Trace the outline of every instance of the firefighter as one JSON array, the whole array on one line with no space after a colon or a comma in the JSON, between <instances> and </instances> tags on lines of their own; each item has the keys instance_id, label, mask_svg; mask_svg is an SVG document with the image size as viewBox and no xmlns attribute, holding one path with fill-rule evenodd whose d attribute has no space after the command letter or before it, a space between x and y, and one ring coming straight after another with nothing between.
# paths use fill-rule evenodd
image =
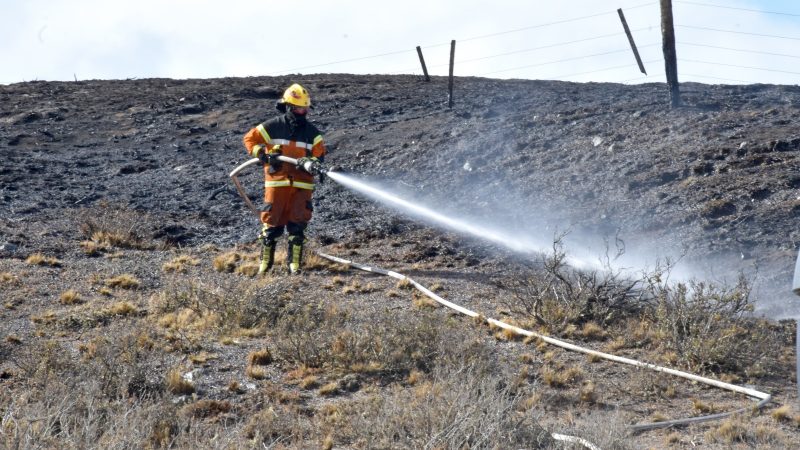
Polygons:
<instances>
[{"instance_id":1,"label":"firefighter","mask_svg":"<svg viewBox=\"0 0 800 450\"><path fill-rule=\"evenodd\" d=\"M308 91L299 84L292 84L277 102L277 109L284 113L251 129L244 137L244 144L249 154L261 160L264 165L265 183L264 204L260 211L262 227L259 237L262 247L259 275L273 267L276 241L286 230L288 234L288 248L287 261L290 273L295 274L301 269L305 229L312 216L312 194L315 186L313 174L303 169L310 160L315 166L323 160L326 150L321 133L307 118L311 102ZM298 166L278 161L277 155L298 159Z\"/></svg>"}]
</instances>

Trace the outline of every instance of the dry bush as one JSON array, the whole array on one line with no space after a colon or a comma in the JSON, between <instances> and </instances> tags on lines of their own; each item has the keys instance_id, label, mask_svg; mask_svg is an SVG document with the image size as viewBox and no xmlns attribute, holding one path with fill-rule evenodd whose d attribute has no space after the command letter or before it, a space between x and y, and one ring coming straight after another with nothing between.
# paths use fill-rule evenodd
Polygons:
<instances>
[{"instance_id":1,"label":"dry bush","mask_svg":"<svg viewBox=\"0 0 800 450\"><path fill-rule=\"evenodd\" d=\"M280 280L265 287L254 281L237 279L223 280L216 283L179 279L149 298L149 318L158 325L175 350L186 351L194 351L199 344L210 339L222 339L232 343L234 336L249 336L261 334L266 327L274 323L285 307L285 302L279 299L291 290L290 280ZM270 297L270 301L263 300Z\"/></svg>"},{"instance_id":2,"label":"dry bush","mask_svg":"<svg viewBox=\"0 0 800 450\"><path fill-rule=\"evenodd\" d=\"M773 343L781 338L766 321L750 318L753 307L750 298L750 285L744 277L740 277L736 287L722 287L702 282L692 281L687 284L679 283L673 287L663 286L658 293L658 303L652 314L654 326L662 338L656 344L662 353L672 352L677 358L677 362L695 371L725 372L733 374L749 372L754 375L767 363L778 360L777 356L780 346Z\"/></svg>"},{"instance_id":3,"label":"dry bush","mask_svg":"<svg viewBox=\"0 0 800 450\"><path fill-rule=\"evenodd\" d=\"M567 265L568 258L563 248L562 237L554 239L552 254L544 256L540 262L540 268L531 267L529 272L517 275L498 283L501 287L510 289L511 297L502 301L511 312L532 318L535 322L555 330L560 330L570 325L579 325L593 321L597 326L602 327L635 313L648 303L648 278L633 278L623 275L620 270L611 267L612 258L607 258L603 270L582 271ZM618 250L615 258L622 255L622 251Z\"/></svg>"},{"instance_id":4,"label":"dry bush","mask_svg":"<svg viewBox=\"0 0 800 450\"><path fill-rule=\"evenodd\" d=\"M435 356L434 347L439 335L444 328L434 317L424 313L398 318L382 311L359 317L359 311L327 308L322 305L307 305L303 308L283 314L269 331L274 342L276 353L279 357L297 366L318 367L324 366L342 370L380 372L386 374L402 374L414 369L425 369L431 367Z\"/></svg>"},{"instance_id":5,"label":"dry bush","mask_svg":"<svg viewBox=\"0 0 800 450\"><path fill-rule=\"evenodd\" d=\"M420 382L410 389L394 389L388 396L370 397L344 404L335 414L325 416L322 422L331 426L336 442L358 441L363 443L364 448L386 449L391 448L535 448L540 449L561 448L552 441L548 432L539 425L534 415L529 412L521 412L524 397L511 390L510 381L491 367L490 359L457 359L452 355L454 360L433 370L428 381Z\"/></svg>"},{"instance_id":6,"label":"dry bush","mask_svg":"<svg viewBox=\"0 0 800 450\"><path fill-rule=\"evenodd\" d=\"M89 241L81 246L87 254L95 254L102 251L108 251L111 247L137 249L151 249L155 247L152 237L158 226L157 221L144 212L136 211L124 206L102 203L98 206L81 210L78 215L79 229Z\"/></svg>"}]
</instances>

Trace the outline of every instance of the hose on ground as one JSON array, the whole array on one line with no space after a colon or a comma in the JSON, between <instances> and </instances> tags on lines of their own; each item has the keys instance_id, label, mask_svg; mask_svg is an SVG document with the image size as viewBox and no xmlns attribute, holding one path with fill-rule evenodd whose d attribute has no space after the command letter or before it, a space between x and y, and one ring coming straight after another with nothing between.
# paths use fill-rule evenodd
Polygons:
<instances>
[{"instance_id":1,"label":"hose on ground","mask_svg":"<svg viewBox=\"0 0 800 450\"><path fill-rule=\"evenodd\" d=\"M593 350L524 329L490 318L485 318L486 322L500 328L505 329L524 336L536 338L548 343L565 349L590 355L604 359L672 375L745 395L759 400L755 407L747 407L727 412L695 417L631 425L629 429L633 432L637 432L716 420L744 412L761 409L771 401L771 394L752 389L673 369ZM409 277L396 272L357 263L320 252L317 252L319 256L334 262L348 265L364 271L385 275L400 280L404 280L412 285L418 290L435 301L447 307L473 318L480 317L480 314L444 299Z\"/></svg>"}]
</instances>

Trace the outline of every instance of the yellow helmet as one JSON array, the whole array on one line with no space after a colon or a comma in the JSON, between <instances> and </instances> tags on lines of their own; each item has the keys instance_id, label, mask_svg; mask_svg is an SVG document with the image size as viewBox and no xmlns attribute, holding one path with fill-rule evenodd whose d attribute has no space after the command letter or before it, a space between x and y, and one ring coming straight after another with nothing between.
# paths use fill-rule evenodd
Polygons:
<instances>
[{"instance_id":1,"label":"yellow helmet","mask_svg":"<svg viewBox=\"0 0 800 450\"><path fill-rule=\"evenodd\" d=\"M307 108L311 106L310 96L307 90L299 84L295 83L288 88L284 93L280 102L296 106Z\"/></svg>"}]
</instances>

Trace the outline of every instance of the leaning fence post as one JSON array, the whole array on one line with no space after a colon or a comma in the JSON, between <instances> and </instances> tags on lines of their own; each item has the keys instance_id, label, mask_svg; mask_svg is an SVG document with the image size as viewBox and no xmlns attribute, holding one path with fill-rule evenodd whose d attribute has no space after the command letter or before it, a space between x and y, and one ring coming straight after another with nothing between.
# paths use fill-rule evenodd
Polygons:
<instances>
[{"instance_id":1,"label":"leaning fence post","mask_svg":"<svg viewBox=\"0 0 800 450\"><path fill-rule=\"evenodd\" d=\"M646 71L644 67L637 48L634 41L633 37L626 20L622 9L620 8L617 10L625 32L639 68L643 74L647 75Z\"/></svg>"},{"instance_id":2,"label":"leaning fence post","mask_svg":"<svg viewBox=\"0 0 800 450\"><path fill-rule=\"evenodd\" d=\"M453 103L453 83L454 63L454 59L456 40L451 40L450 62L449 65L449 85L448 89L449 93L448 102L448 107L452 109Z\"/></svg>"},{"instance_id":3,"label":"leaning fence post","mask_svg":"<svg viewBox=\"0 0 800 450\"><path fill-rule=\"evenodd\" d=\"M420 46L417 46L416 48L422 68L425 77L425 81L429 83L430 79L424 59L422 51Z\"/></svg>"},{"instance_id":4,"label":"leaning fence post","mask_svg":"<svg viewBox=\"0 0 800 450\"><path fill-rule=\"evenodd\" d=\"M662 46L664 57L667 83L670 91L671 107L675 108L681 105L680 93L678 80L677 67L677 59L675 47L675 40L671 0L660 0L661 12Z\"/></svg>"}]
</instances>

